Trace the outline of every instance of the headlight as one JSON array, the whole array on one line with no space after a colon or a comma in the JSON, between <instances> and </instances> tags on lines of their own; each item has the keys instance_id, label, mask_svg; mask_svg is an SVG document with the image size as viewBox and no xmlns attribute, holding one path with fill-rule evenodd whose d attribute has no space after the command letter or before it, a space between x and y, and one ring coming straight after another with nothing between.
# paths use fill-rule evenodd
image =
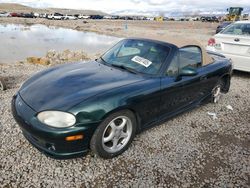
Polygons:
<instances>
[{"instance_id":1,"label":"headlight","mask_svg":"<svg viewBox=\"0 0 250 188\"><path fill-rule=\"evenodd\" d=\"M53 127L60 128L69 127L75 124L76 121L75 116L69 113L58 111L43 111L38 114L37 117L39 120L41 122L45 124Z\"/></svg>"}]
</instances>

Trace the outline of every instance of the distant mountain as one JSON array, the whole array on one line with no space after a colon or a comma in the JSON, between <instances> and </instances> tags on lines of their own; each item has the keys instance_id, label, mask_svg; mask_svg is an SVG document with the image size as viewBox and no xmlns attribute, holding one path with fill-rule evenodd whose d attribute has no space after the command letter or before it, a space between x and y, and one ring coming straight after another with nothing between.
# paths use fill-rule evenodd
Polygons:
<instances>
[{"instance_id":1,"label":"distant mountain","mask_svg":"<svg viewBox=\"0 0 250 188\"><path fill-rule=\"evenodd\" d=\"M23 11L29 11L34 10L33 8L19 4L13 3L0 3L0 10L5 11L14 11L18 10Z\"/></svg>"},{"instance_id":2,"label":"distant mountain","mask_svg":"<svg viewBox=\"0 0 250 188\"><path fill-rule=\"evenodd\" d=\"M108 14L101 11L89 10L81 10L69 9L51 8L45 8L47 9L41 8L35 8L14 3L0 3L0 12L6 11L7 12L18 12L27 13L33 12L42 13L48 13L50 14L56 12L64 14L76 14L93 15L106 15Z\"/></svg>"}]
</instances>

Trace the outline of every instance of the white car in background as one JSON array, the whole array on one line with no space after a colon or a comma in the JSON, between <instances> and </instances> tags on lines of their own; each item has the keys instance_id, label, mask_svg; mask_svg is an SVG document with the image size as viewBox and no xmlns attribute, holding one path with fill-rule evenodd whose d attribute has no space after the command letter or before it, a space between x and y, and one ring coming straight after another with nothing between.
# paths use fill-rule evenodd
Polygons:
<instances>
[{"instance_id":1,"label":"white car in background","mask_svg":"<svg viewBox=\"0 0 250 188\"><path fill-rule=\"evenodd\" d=\"M10 13L4 12L0 12L0 17L10 17Z\"/></svg>"},{"instance_id":2,"label":"white car in background","mask_svg":"<svg viewBox=\"0 0 250 188\"><path fill-rule=\"evenodd\" d=\"M219 33L213 36L213 38L210 38L208 42L207 50L220 53L229 58L232 60L234 69L237 70L243 71L250 72L250 21L238 21L236 22L231 24Z\"/></svg>"},{"instance_id":3,"label":"white car in background","mask_svg":"<svg viewBox=\"0 0 250 188\"><path fill-rule=\"evenodd\" d=\"M62 14L58 13L53 13L55 14L48 15L47 19L48 17L48 19L57 20L63 20L64 16Z\"/></svg>"},{"instance_id":4,"label":"white car in background","mask_svg":"<svg viewBox=\"0 0 250 188\"><path fill-rule=\"evenodd\" d=\"M67 15L62 18L65 20L78 20L76 19L78 18L73 15Z\"/></svg>"},{"instance_id":5,"label":"white car in background","mask_svg":"<svg viewBox=\"0 0 250 188\"><path fill-rule=\"evenodd\" d=\"M89 19L91 17L88 15L80 15L79 14L78 19Z\"/></svg>"}]
</instances>

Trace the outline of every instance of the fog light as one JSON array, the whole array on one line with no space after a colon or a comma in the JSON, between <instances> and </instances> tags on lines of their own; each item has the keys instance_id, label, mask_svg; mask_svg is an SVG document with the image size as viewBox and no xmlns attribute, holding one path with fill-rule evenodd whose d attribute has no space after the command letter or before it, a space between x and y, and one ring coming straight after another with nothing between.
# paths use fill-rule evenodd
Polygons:
<instances>
[{"instance_id":1,"label":"fog light","mask_svg":"<svg viewBox=\"0 0 250 188\"><path fill-rule=\"evenodd\" d=\"M56 149L54 145L52 144L46 144L46 148L47 146L48 150L53 151L57 150Z\"/></svg>"},{"instance_id":2,"label":"fog light","mask_svg":"<svg viewBox=\"0 0 250 188\"><path fill-rule=\"evenodd\" d=\"M67 141L73 141L83 139L83 135L75 135L73 136L69 136L64 139Z\"/></svg>"}]
</instances>

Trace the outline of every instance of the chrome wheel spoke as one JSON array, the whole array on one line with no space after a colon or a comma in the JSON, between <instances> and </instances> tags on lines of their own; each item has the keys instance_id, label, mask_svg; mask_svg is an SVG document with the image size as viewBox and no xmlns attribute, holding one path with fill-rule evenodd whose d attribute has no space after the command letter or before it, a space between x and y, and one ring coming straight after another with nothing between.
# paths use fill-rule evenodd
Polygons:
<instances>
[{"instance_id":1,"label":"chrome wheel spoke","mask_svg":"<svg viewBox=\"0 0 250 188\"><path fill-rule=\"evenodd\" d=\"M127 123L127 120L124 118L122 118L122 123L118 126L116 127L119 129L123 129Z\"/></svg>"},{"instance_id":2,"label":"chrome wheel spoke","mask_svg":"<svg viewBox=\"0 0 250 188\"><path fill-rule=\"evenodd\" d=\"M112 129L112 131L114 131L118 128L117 127L114 122L113 120L109 125Z\"/></svg>"},{"instance_id":3,"label":"chrome wheel spoke","mask_svg":"<svg viewBox=\"0 0 250 188\"><path fill-rule=\"evenodd\" d=\"M120 137L121 138L127 138L128 137L128 133L127 132L123 132L122 130Z\"/></svg>"},{"instance_id":4,"label":"chrome wheel spoke","mask_svg":"<svg viewBox=\"0 0 250 188\"><path fill-rule=\"evenodd\" d=\"M108 136L103 138L104 143L106 143L110 141L114 138L114 132L112 131Z\"/></svg>"},{"instance_id":5,"label":"chrome wheel spoke","mask_svg":"<svg viewBox=\"0 0 250 188\"><path fill-rule=\"evenodd\" d=\"M213 92L213 102L216 103L218 102L221 96L221 89L219 86L215 88Z\"/></svg>"},{"instance_id":6,"label":"chrome wheel spoke","mask_svg":"<svg viewBox=\"0 0 250 188\"><path fill-rule=\"evenodd\" d=\"M114 137L113 141L112 139L113 144L111 148L112 150L116 150L118 146L118 143L119 139L115 137Z\"/></svg>"}]
</instances>

